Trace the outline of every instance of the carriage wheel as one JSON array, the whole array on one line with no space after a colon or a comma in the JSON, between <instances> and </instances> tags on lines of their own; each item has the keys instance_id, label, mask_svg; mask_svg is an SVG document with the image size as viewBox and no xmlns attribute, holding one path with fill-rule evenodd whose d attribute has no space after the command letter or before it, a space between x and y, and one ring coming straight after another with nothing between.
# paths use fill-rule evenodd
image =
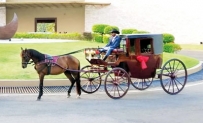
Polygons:
<instances>
[{"instance_id":1,"label":"carriage wheel","mask_svg":"<svg viewBox=\"0 0 203 123\"><path fill-rule=\"evenodd\" d=\"M134 78L132 80L131 78L131 83L133 86L134 87L139 90L144 90L148 88L148 86L149 88L153 81L153 78L142 79Z\"/></svg>"},{"instance_id":2,"label":"carriage wheel","mask_svg":"<svg viewBox=\"0 0 203 123\"><path fill-rule=\"evenodd\" d=\"M101 83L101 79L100 74L96 68L97 67L88 66L86 66L81 69L82 70L81 75L80 75L82 79L81 80L81 89L83 92L91 94L92 93L96 92L100 87Z\"/></svg>"},{"instance_id":3,"label":"carriage wheel","mask_svg":"<svg viewBox=\"0 0 203 123\"><path fill-rule=\"evenodd\" d=\"M186 83L187 79L187 71L186 67L184 63L178 59L171 59L164 64L162 70L161 68L160 79L161 85L164 91L169 94L174 95L179 93L184 87Z\"/></svg>"},{"instance_id":4,"label":"carriage wheel","mask_svg":"<svg viewBox=\"0 0 203 123\"><path fill-rule=\"evenodd\" d=\"M128 74L124 69L120 68L114 68L108 72L105 78L104 86L106 93L110 98L117 99L122 98L127 92L129 88L130 84L130 79Z\"/></svg>"}]
</instances>

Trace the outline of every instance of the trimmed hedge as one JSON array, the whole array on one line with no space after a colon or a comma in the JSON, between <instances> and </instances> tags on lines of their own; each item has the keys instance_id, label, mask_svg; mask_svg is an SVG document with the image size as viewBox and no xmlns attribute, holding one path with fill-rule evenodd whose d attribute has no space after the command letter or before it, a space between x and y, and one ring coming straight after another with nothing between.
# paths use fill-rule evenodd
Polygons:
<instances>
[{"instance_id":1,"label":"trimmed hedge","mask_svg":"<svg viewBox=\"0 0 203 123\"><path fill-rule=\"evenodd\" d=\"M103 36L99 33L93 33L93 41L101 43L103 43Z\"/></svg>"},{"instance_id":2,"label":"trimmed hedge","mask_svg":"<svg viewBox=\"0 0 203 123\"><path fill-rule=\"evenodd\" d=\"M132 34L144 34L149 33L151 32L143 31L133 31Z\"/></svg>"},{"instance_id":3,"label":"trimmed hedge","mask_svg":"<svg viewBox=\"0 0 203 123\"><path fill-rule=\"evenodd\" d=\"M104 24L96 24L92 26L92 32L96 33L100 33L103 34L104 33L104 29L108 26L110 25Z\"/></svg>"},{"instance_id":4,"label":"trimmed hedge","mask_svg":"<svg viewBox=\"0 0 203 123\"><path fill-rule=\"evenodd\" d=\"M132 34L134 32L139 30L136 29L122 29L122 34Z\"/></svg>"},{"instance_id":5,"label":"trimmed hedge","mask_svg":"<svg viewBox=\"0 0 203 123\"><path fill-rule=\"evenodd\" d=\"M106 35L103 35L103 43L107 44L109 42L109 38L112 37L108 34L104 34Z\"/></svg>"},{"instance_id":6,"label":"trimmed hedge","mask_svg":"<svg viewBox=\"0 0 203 123\"><path fill-rule=\"evenodd\" d=\"M119 28L116 26L107 26L106 28L105 26L104 33L104 34L108 34L114 29L118 30L119 32Z\"/></svg>"},{"instance_id":7,"label":"trimmed hedge","mask_svg":"<svg viewBox=\"0 0 203 123\"><path fill-rule=\"evenodd\" d=\"M56 33L16 33L13 38L29 38L44 39L63 39L78 40L83 40L83 36L81 34L77 33L71 33L67 34L69 33L64 34Z\"/></svg>"},{"instance_id":8,"label":"trimmed hedge","mask_svg":"<svg viewBox=\"0 0 203 123\"><path fill-rule=\"evenodd\" d=\"M171 43L167 43L165 44L164 45L164 52L170 53L174 53L180 51L182 49L179 44Z\"/></svg>"},{"instance_id":9,"label":"trimmed hedge","mask_svg":"<svg viewBox=\"0 0 203 123\"><path fill-rule=\"evenodd\" d=\"M167 33L163 33L163 40L164 44L169 43L174 43L175 37L171 34Z\"/></svg>"}]
</instances>

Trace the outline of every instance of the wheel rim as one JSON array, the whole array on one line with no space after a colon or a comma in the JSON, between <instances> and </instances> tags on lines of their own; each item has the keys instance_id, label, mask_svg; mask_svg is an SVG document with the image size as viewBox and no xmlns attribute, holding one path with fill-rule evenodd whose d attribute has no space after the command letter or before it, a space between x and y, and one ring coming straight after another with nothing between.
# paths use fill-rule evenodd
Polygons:
<instances>
[{"instance_id":1,"label":"wheel rim","mask_svg":"<svg viewBox=\"0 0 203 123\"><path fill-rule=\"evenodd\" d=\"M129 77L126 71L120 68L115 68L113 69L107 73L105 80L104 86L106 93L110 98L117 99L122 98L127 92L129 88Z\"/></svg>"},{"instance_id":2,"label":"wheel rim","mask_svg":"<svg viewBox=\"0 0 203 123\"><path fill-rule=\"evenodd\" d=\"M164 64L164 65L161 71L160 78L161 85L165 92L167 92L167 93L172 95L177 94L180 92L181 92L185 85L187 80L187 71L186 67L183 62L177 59L172 59L168 61Z\"/></svg>"},{"instance_id":3,"label":"wheel rim","mask_svg":"<svg viewBox=\"0 0 203 123\"><path fill-rule=\"evenodd\" d=\"M101 80L100 73L98 73L98 70L90 66L86 66L81 69L82 70L81 75L81 90L86 93L93 93L97 91L100 87L101 83Z\"/></svg>"},{"instance_id":4,"label":"wheel rim","mask_svg":"<svg viewBox=\"0 0 203 123\"><path fill-rule=\"evenodd\" d=\"M135 78L131 78L131 82L133 86L134 87L139 90L144 90L148 88L149 88L153 81L153 78L141 79Z\"/></svg>"}]
</instances>

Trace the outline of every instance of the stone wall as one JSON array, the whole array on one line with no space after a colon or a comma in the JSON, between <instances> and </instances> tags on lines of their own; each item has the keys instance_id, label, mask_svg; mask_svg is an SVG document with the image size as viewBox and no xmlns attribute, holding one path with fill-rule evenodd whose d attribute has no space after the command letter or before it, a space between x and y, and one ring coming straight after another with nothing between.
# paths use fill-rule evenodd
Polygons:
<instances>
[{"instance_id":1,"label":"stone wall","mask_svg":"<svg viewBox=\"0 0 203 123\"><path fill-rule=\"evenodd\" d=\"M0 26L2 26L6 25L6 11L5 7L0 7Z\"/></svg>"},{"instance_id":2,"label":"stone wall","mask_svg":"<svg viewBox=\"0 0 203 123\"><path fill-rule=\"evenodd\" d=\"M176 43L194 43L198 44L203 41L202 28L203 30L203 16L200 15L203 10L201 0L196 0L195 2L191 0L133 0L106 0L104 1L112 3L108 6L86 6L85 21L85 31L91 31L92 25L100 23L108 24L117 26L121 29L126 28L135 28L141 30L148 31L152 33L170 33L174 35ZM99 2L101 0L90 0L95 2Z\"/></svg>"}]
</instances>

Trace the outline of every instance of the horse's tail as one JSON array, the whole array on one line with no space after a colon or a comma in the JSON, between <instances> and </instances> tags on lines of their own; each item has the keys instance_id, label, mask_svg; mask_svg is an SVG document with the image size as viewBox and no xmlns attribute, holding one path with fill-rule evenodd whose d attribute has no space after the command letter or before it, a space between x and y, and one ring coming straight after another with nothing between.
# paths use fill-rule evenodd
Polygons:
<instances>
[{"instance_id":1,"label":"horse's tail","mask_svg":"<svg viewBox=\"0 0 203 123\"><path fill-rule=\"evenodd\" d=\"M77 78L76 85L77 87L76 88L79 95L81 95L81 85L80 74L79 70L80 72L80 65L79 63L77 75L78 77Z\"/></svg>"}]
</instances>

